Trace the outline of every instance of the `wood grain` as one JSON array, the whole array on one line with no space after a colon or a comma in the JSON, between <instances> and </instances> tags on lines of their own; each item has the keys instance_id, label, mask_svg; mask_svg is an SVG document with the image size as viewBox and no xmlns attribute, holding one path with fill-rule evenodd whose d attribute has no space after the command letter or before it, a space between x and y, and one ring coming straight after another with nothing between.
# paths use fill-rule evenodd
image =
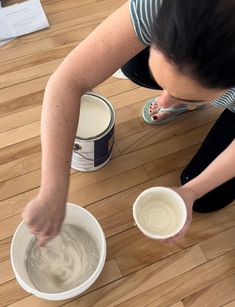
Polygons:
<instances>
[{"instance_id":1,"label":"wood grain","mask_svg":"<svg viewBox=\"0 0 235 307\"><path fill-rule=\"evenodd\" d=\"M235 307L235 300L232 301L222 306L225 307Z\"/></svg>"},{"instance_id":2,"label":"wood grain","mask_svg":"<svg viewBox=\"0 0 235 307\"><path fill-rule=\"evenodd\" d=\"M174 304L169 306L170 307L184 307L183 302L181 301L179 302L178 302Z\"/></svg>"},{"instance_id":3,"label":"wood grain","mask_svg":"<svg viewBox=\"0 0 235 307\"><path fill-rule=\"evenodd\" d=\"M50 23L50 28L18 38L0 48L0 289L0 307L5 306L25 307L94 306L106 307L110 306L139 307L149 306L174 307L206 307L235 307L235 242L235 201L229 206L220 211L207 214L193 213L193 222L187 235L174 246L170 246L163 242L151 240L145 237L134 224L132 213L132 205L138 195L147 188L154 186L176 186L180 184L180 175L183 169L193 157L211 127L221 113L221 109L210 107L206 109L183 114L167 125L153 126L146 124L141 116L143 106L148 99L159 96L161 91L141 88L129 80L122 80L111 77L98 86L93 90L110 100L115 109L116 115L115 141L112 159L102 170L91 173L82 173L71 170L68 200L84 207L95 216L103 228L107 241L107 259L102 273L94 285L79 297L64 301L45 301L25 292L16 281L10 262L10 246L13 235L17 226L22 219L21 215L28 202L36 196L40 188L41 166L40 121L45 86L51 74L68 53L83 40L108 16L127 0L41 0L42 4ZM3 5L11 5L18 0L4 0Z\"/></svg>"},{"instance_id":4,"label":"wood grain","mask_svg":"<svg viewBox=\"0 0 235 307\"><path fill-rule=\"evenodd\" d=\"M233 249L235 249L235 239L234 241L235 235L235 227L233 227L208 239L200 243L200 247L202 248L203 252L207 258L209 260L213 259ZM235 215L233 215L232 218L235 218Z\"/></svg>"},{"instance_id":5,"label":"wood grain","mask_svg":"<svg viewBox=\"0 0 235 307\"><path fill-rule=\"evenodd\" d=\"M225 278L196 293L190 297L183 300L183 303L185 307L193 307L202 306L209 307L213 306L214 307L218 307L222 306L228 302L235 299L235 274L232 274L234 275Z\"/></svg>"},{"instance_id":6,"label":"wood grain","mask_svg":"<svg viewBox=\"0 0 235 307\"><path fill-rule=\"evenodd\" d=\"M65 307L84 306L118 306L124 302L131 300L133 298L153 289L154 287L163 285L168 281L177 276L200 265L206 261L199 247L195 246L188 250L176 254L147 267L146 268L119 280L103 288L64 305ZM144 304L142 305L137 301L135 306L144 306ZM129 306L128 303L124 303L124 306Z\"/></svg>"}]
</instances>

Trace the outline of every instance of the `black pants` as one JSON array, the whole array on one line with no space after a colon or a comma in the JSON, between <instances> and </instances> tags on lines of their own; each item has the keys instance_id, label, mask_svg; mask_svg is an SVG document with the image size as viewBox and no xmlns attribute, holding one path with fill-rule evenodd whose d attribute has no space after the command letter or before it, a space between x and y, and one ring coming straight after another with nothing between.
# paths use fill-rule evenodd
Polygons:
<instances>
[{"instance_id":1,"label":"black pants","mask_svg":"<svg viewBox=\"0 0 235 307\"><path fill-rule=\"evenodd\" d=\"M235 114L227 109L220 115L220 116L210 131L196 154L185 169L183 171L180 178L183 185L201 173L235 138ZM194 203L193 210L199 212L204 212L202 213L218 210L230 204L235 198L235 177L203 196ZM149 48L148 47L122 67L122 72L131 80L135 83L141 86L153 89L161 89L161 87L156 83L151 74L148 67ZM231 167L235 167L235 165L231 165Z\"/></svg>"}]
</instances>

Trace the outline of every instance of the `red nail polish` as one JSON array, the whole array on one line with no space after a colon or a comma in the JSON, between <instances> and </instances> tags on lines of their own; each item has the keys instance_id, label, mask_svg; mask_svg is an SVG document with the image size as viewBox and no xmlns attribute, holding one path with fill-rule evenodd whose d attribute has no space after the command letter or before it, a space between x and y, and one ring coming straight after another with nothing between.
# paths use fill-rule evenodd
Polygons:
<instances>
[{"instance_id":1,"label":"red nail polish","mask_svg":"<svg viewBox=\"0 0 235 307\"><path fill-rule=\"evenodd\" d=\"M153 117L154 120L157 120L158 118L155 114Z\"/></svg>"}]
</instances>

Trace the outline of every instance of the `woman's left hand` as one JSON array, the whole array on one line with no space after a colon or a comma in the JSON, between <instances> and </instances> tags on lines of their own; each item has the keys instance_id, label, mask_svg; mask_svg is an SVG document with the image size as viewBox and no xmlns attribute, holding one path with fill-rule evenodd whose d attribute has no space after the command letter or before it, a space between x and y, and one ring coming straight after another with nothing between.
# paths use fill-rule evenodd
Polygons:
<instances>
[{"instance_id":1,"label":"woman's left hand","mask_svg":"<svg viewBox=\"0 0 235 307\"><path fill-rule=\"evenodd\" d=\"M187 218L184 226L181 230L180 232L179 232L174 236L168 239L164 240L166 242L170 244L171 245L175 244L177 240L178 240L185 236L186 232L187 232L192 221L192 211L193 203L195 202L196 198L196 197L192 190L185 186L180 186L182 187L171 187L171 189L178 193L181 196L185 203L187 211Z\"/></svg>"}]
</instances>

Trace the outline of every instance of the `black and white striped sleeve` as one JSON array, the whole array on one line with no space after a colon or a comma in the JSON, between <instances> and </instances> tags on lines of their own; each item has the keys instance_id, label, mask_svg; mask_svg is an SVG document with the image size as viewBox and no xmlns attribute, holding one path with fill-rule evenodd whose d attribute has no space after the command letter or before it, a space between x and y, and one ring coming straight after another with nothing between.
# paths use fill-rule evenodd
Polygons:
<instances>
[{"instance_id":1,"label":"black and white striped sleeve","mask_svg":"<svg viewBox=\"0 0 235 307\"><path fill-rule=\"evenodd\" d=\"M235 87L228 89L223 95L216 99L210 102L215 106L218 107L228 108L230 111L235 112Z\"/></svg>"},{"instance_id":2,"label":"black and white striped sleeve","mask_svg":"<svg viewBox=\"0 0 235 307\"><path fill-rule=\"evenodd\" d=\"M151 43L152 38L153 24L155 19L157 15L157 12L161 3L161 0L130 0L130 13L134 29L136 34L140 40L144 45L150 45Z\"/></svg>"}]
</instances>

